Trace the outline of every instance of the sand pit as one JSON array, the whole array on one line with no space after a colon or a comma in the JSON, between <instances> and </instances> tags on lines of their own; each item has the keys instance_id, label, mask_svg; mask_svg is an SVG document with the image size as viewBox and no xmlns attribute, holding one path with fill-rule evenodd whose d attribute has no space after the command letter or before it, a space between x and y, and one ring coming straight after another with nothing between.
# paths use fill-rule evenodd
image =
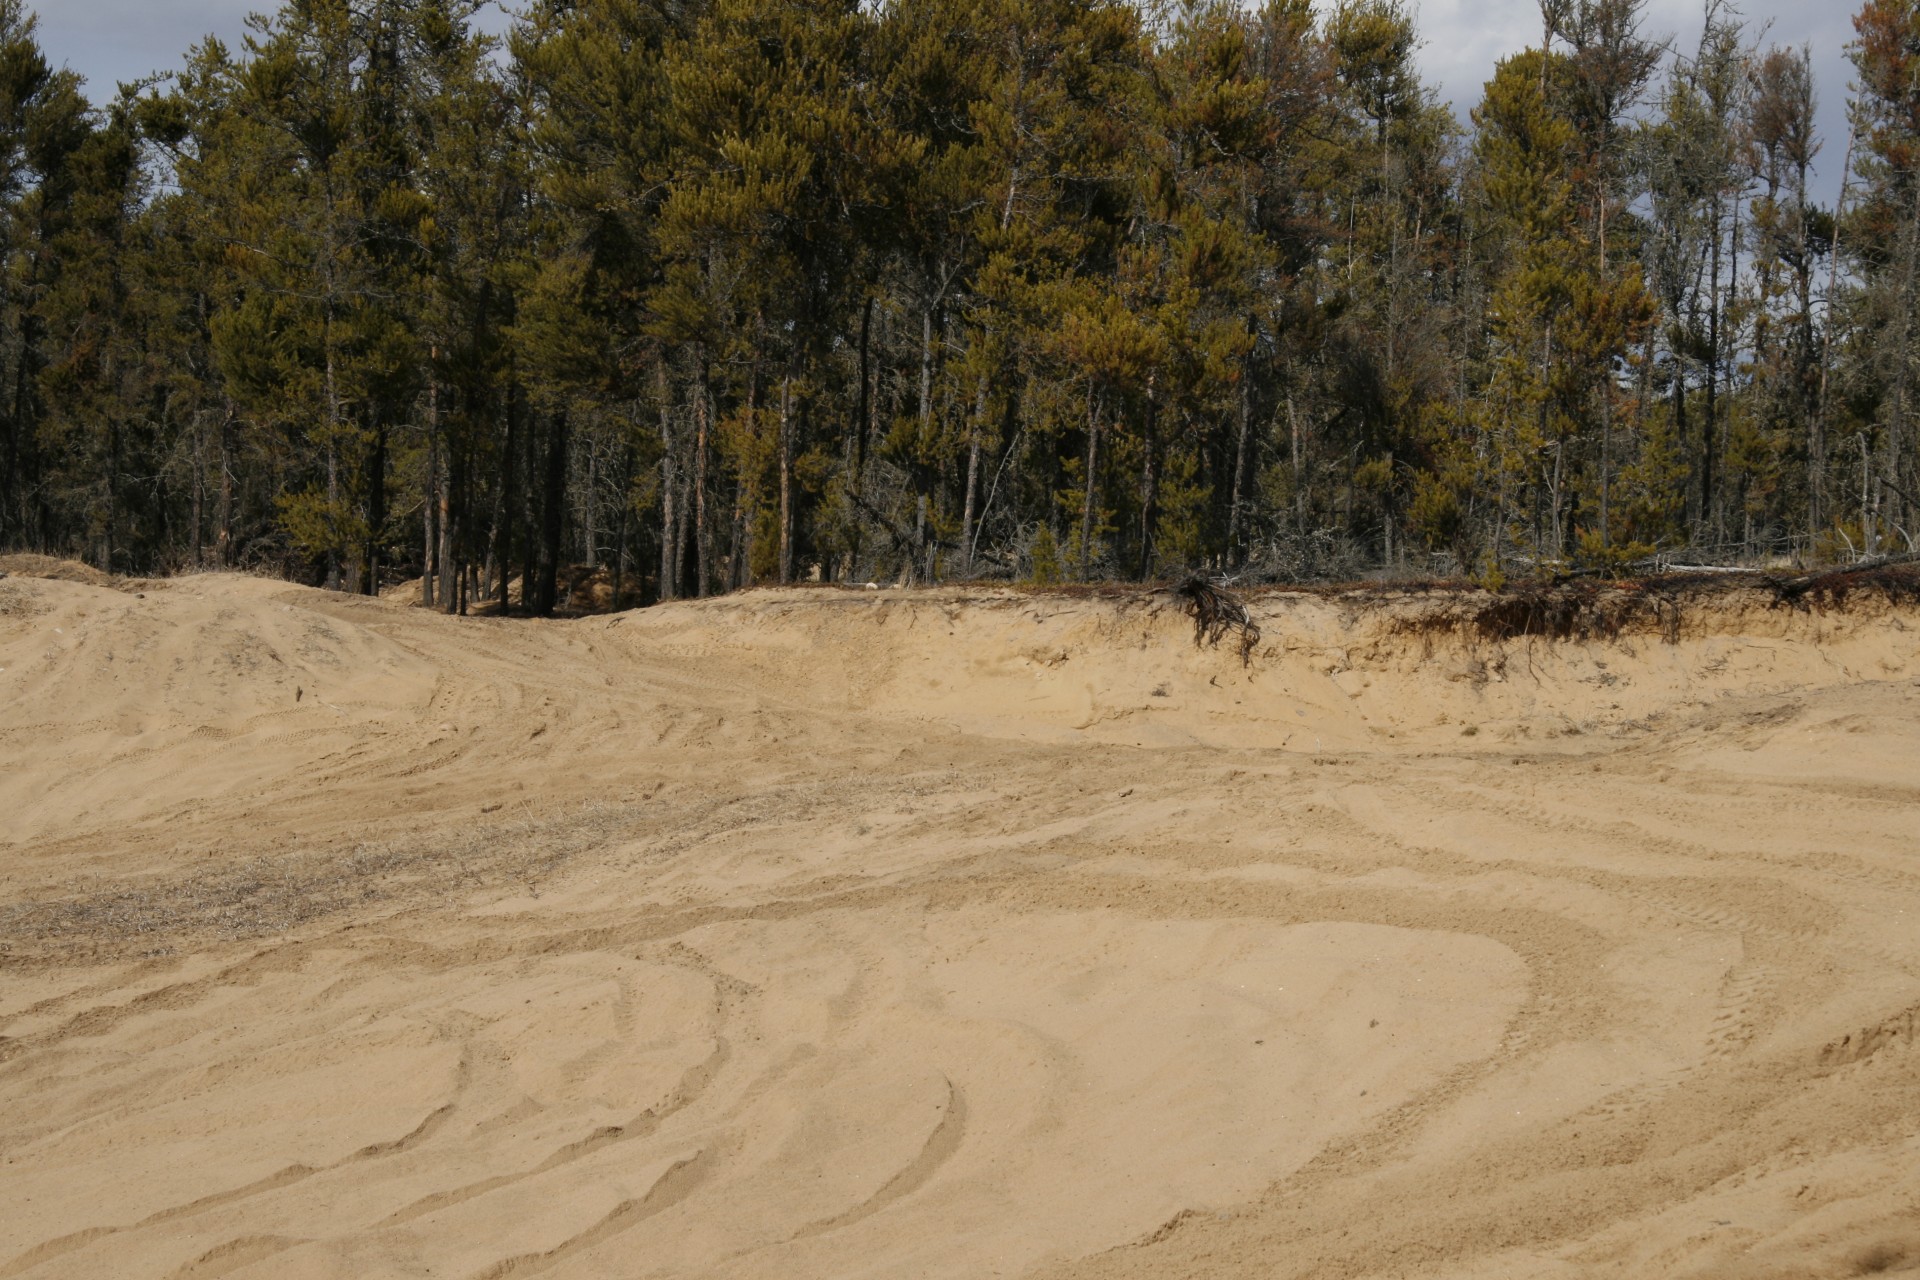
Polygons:
<instances>
[{"instance_id":1,"label":"sand pit","mask_svg":"<svg viewBox=\"0 0 1920 1280\"><path fill-rule=\"evenodd\" d=\"M1920 608L1867 594L1797 610L1739 591L1601 639L1489 638L1443 596L1262 596L1257 650L1199 649L1172 599L947 592L768 591L566 623L464 619L225 574L136 583L20 560L0 584L0 1277L824 1277L1847 1276L1920 1270Z\"/></svg>"}]
</instances>

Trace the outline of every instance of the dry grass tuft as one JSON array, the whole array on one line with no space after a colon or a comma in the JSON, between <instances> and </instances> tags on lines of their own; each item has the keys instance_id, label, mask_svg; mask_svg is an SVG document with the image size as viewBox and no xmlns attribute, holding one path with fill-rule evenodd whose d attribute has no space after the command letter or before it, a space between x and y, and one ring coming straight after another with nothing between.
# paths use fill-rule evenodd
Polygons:
<instances>
[{"instance_id":1,"label":"dry grass tuft","mask_svg":"<svg viewBox=\"0 0 1920 1280\"><path fill-rule=\"evenodd\" d=\"M30 553L0 555L0 574L73 582L96 586L113 586L119 581L116 577L80 562Z\"/></svg>"}]
</instances>

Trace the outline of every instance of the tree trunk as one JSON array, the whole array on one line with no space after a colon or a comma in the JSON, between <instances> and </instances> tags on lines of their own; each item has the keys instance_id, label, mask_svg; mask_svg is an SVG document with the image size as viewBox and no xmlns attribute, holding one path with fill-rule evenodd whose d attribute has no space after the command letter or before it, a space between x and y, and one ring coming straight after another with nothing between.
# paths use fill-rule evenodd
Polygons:
<instances>
[{"instance_id":1,"label":"tree trunk","mask_svg":"<svg viewBox=\"0 0 1920 1280\"><path fill-rule=\"evenodd\" d=\"M101 567L104 572L113 573L117 536L118 509L117 498L117 477L120 467L121 434L117 418L110 418L108 428L108 449L105 472L105 507L104 548Z\"/></svg>"},{"instance_id":2,"label":"tree trunk","mask_svg":"<svg viewBox=\"0 0 1920 1280\"><path fill-rule=\"evenodd\" d=\"M500 484L496 492L495 539L495 558L499 571L496 593L497 610L503 617L511 613L510 586L512 575L514 543L511 530L517 513L518 501L516 482L520 448L518 425L520 402L520 388L516 380L509 383L505 405L505 423ZM523 582L523 607L526 602Z\"/></svg>"},{"instance_id":3,"label":"tree trunk","mask_svg":"<svg viewBox=\"0 0 1920 1280\"><path fill-rule=\"evenodd\" d=\"M597 441L588 436L587 443L587 475L581 491L581 501L578 516L582 540L580 562L592 569L599 568L599 546L601 531L598 524L600 469L600 452Z\"/></svg>"},{"instance_id":4,"label":"tree trunk","mask_svg":"<svg viewBox=\"0 0 1920 1280\"><path fill-rule=\"evenodd\" d=\"M1703 423L1701 429L1702 462L1700 500L1701 525L1709 538L1717 539L1718 514L1715 504L1716 490L1717 400L1720 342L1721 215L1717 198L1713 203L1711 219L1709 306L1709 346L1707 360Z\"/></svg>"},{"instance_id":5,"label":"tree trunk","mask_svg":"<svg viewBox=\"0 0 1920 1280\"><path fill-rule=\"evenodd\" d=\"M421 506L422 551L419 604L425 608L434 608L437 602L435 587L438 564L438 471L437 442L429 432L427 453L423 473L423 500Z\"/></svg>"},{"instance_id":6,"label":"tree trunk","mask_svg":"<svg viewBox=\"0 0 1920 1280\"><path fill-rule=\"evenodd\" d=\"M562 541L568 437L568 421L566 411L561 409L554 412L548 436L542 497L537 579L534 585L533 613L543 617L551 616L557 602L557 578ZM523 581L523 598L527 586Z\"/></svg>"},{"instance_id":7,"label":"tree trunk","mask_svg":"<svg viewBox=\"0 0 1920 1280\"><path fill-rule=\"evenodd\" d=\"M463 612L459 601L454 598L459 592L449 590L449 585L457 579L463 563L470 553L460 549L455 522L454 489L460 489L459 513L462 526L466 525L471 506L467 468L458 464L450 446L443 442L437 495L438 569L437 604L448 613Z\"/></svg>"},{"instance_id":8,"label":"tree trunk","mask_svg":"<svg viewBox=\"0 0 1920 1280\"><path fill-rule=\"evenodd\" d=\"M1673 353L1673 365L1672 407L1674 423L1674 440L1680 442L1683 448L1687 437L1688 427L1685 361L1677 349Z\"/></svg>"},{"instance_id":9,"label":"tree trunk","mask_svg":"<svg viewBox=\"0 0 1920 1280\"><path fill-rule=\"evenodd\" d=\"M923 311L922 338L920 362L918 413L923 439L929 426L931 410L932 354L932 335L933 307L930 303Z\"/></svg>"},{"instance_id":10,"label":"tree trunk","mask_svg":"<svg viewBox=\"0 0 1920 1280\"><path fill-rule=\"evenodd\" d=\"M216 558L221 568L231 567L234 559L234 458L235 410L229 401L223 418L220 433L220 480L217 517Z\"/></svg>"},{"instance_id":11,"label":"tree trunk","mask_svg":"<svg viewBox=\"0 0 1920 1280\"><path fill-rule=\"evenodd\" d=\"M616 536L612 588L609 605L610 611L618 611L627 568L627 546L634 464L634 449L631 443L625 446L622 457L619 514Z\"/></svg>"},{"instance_id":12,"label":"tree trunk","mask_svg":"<svg viewBox=\"0 0 1920 1280\"><path fill-rule=\"evenodd\" d=\"M748 485L743 481L735 484L729 524L729 543L728 568L725 584L726 590L737 590L751 585L752 531L747 515L749 496Z\"/></svg>"},{"instance_id":13,"label":"tree trunk","mask_svg":"<svg viewBox=\"0 0 1920 1280\"><path fill-rule=\"evenodd\" d=\"M362 577L362 595L378 595L382 544L387 513L386 480L388 445L388 428L384 421L375 431L368 462L369 472L368 532Z\"/></svg>"},{"instance_id":14,"label":"tree trunk","mask_svg":"<svg viewBox=\"0 0 1920 1280\"><path fill-rule=\"evenodd\" d=\"M779 577L782 584L790 584L794 581L793 472L792 379L789 375L782 378L778 427L779 533Z\"/></svg>"},{"instance_id":15,"label":"tree trunk","mask_svg":"<svg viewBox=\"0 0 1920 1280\"><path fill-rule=\"evenodd\" d=\"M441 492L438 399L437 379L430 380L428 395L427 446L422 508L422 545L421 606L431 609L437 604L436 579L443 563L438 556L439 546L438 528L440 519L439 505Z\"/></svg>"},{"instance_id":16,"label":"tree trunk","mask_svg":"<svg viewBox=\"0 0 1920 1280\"><path fill-rule=\"evenodd\" d=\"M1737 190L1733 197L1728 241L1727 298L1723 310L1736 306L1739 286L1739 262L1741 201ZM1722 460L1731 452L1731 409L1717 429L1716 442ZM1737 364L1736 354L1730 351L1725 365L1729 395L1735 394L1733 380ZM1727 524L1724 495L1715 523L1724 538ZM1738 332L1729 332L1729 346L1738 343ZM1748 550L1746 537L1742 536L1742 552ZM1741 486L1743 493L1747 484L1743 478ZM1722 490L1727 485L1723 477Z\"/></svg>"},{"instance_id":17,"label":"tree trunk","mask_svg":"<svg viewBox=\"0 0 1920 1280\"><path fill-rule=\"evenodd\" d=\"M1081 576L1083 580L1089 578L1092 556L1092 542L1097 491L1097 478L1100 417L1098 398L1089 392L1086 464L1081 535Z\"/></svg>"},{"instance_id":18,"label":"tree trunk","mask_svg":"<svg viewBox=\"0 0 1920 1280\"><path fill-rule=\"evenodd\" d=\"M1913 454L1909 447L1911 410L1914 393L1913 340L1914 310L1920 303L1920 181L1913 181L1910 207L1902 231L1901 275L1895 304L1897 369L1894 376L1894 390L1885 435L1882 471L1887 522L1901 529L1910 523L1912 514L1905 497L1913 483L1910 464Z\"/></svg>"},{"instance_id":19,"label":"tree trunk","mask_svg":"<svg viewBox=\"0 0 1920 1280\"><path fill-rule=\"evenodd\" d=\"M708 595L712 580L709 523L707 512L707 480L711 405L709 397L707 354L703 343L696 349L696 380L694 391L695 428L692 506L697 578L695 596L703 598Z\"/></svg>"},{"instance_id":20,"label":"tree trunk","mask_svg":"<svg viewBox=\"0 0 1920 1280\"><path fill-rule=\"evenodd\" d=\"M1238 562L1244 560L1241 545L1242 532L1241 527L1249 449L1250 425L1250 364L1243 359L1236 403L1236 436L1235 459L1229 498L1227 545L1228 554Z\"/></svg>"},{"instance_id":21,"label":"tree trunk","mask_svg":"<svg viewBox=\"0 0 1920 1280\"><path fill-rule=\"evenodd\" d=\"M335 378L335 362L331 344L331 311L329 307L324 340L327 348L324 375L328 433L326 445L327 489L330 520L334 518L338 510L338 432L340 417ZM329 590L340 589L342 568L337 545L330 545L328 550L326 584Z\"/></svg>"},{"instance_id":22,"label":"tree trunk","mask_svg":"<svg viewBox=\"0 0 1920 1280\"><path fill-rule=\"evenodd\" d=\"M1145 581L1150 576L1153 559L1153 524L1156 512L1158 475L1156 467L1158 443L1156 436L1156 408L1153 377L1148 379L1146 415L1143 448L1143 466L1141 500L1141 519L1139 541L1138 579Z\"/></svg>"},{"instance_id":23,"label":"tree trunk","mask_svg":"<svg viewBox=\"0 0 1920 1280\"><path fill-rule=\"evenodd\" d=\"M678 596L679 528L677 493L679 480L671 423L671 399L665 359L656 364L656 391L660 404L660 436L663 448L661 463L661 554L658 599L665 602Z\"/></svg>"},{"instance_id":24,"label":"tree trunk","mask_svg":"<svg viewBox=\"0 0 1920 1280\"><path fill-rule=\"evenodd\" d=\"M1612 408L1613 389L1611 372L1605 375L1601 391L1601 409L1602 427L1600 461L1599 538L1602 548L1610 547L1609 501L1610 493Z\"/></svg>"},{"instance_id":25,"label":"tree trunk","mask_svg":"<svg viewBox=\"0 0 1920 1280\"><path fill-rule=\"evenodd\" d=\"M196 568L204 567L204 515L206 483L204 416L196 414L193 436L194 474L191 517L192 558Z\"/></svg>"},{"instance_id":26,"label":"tree trunk","mask_svg":"<svg viewBox=\"0 0 1920 1280\"><path fill-rule=\"evenodd\" d=\"M4 451L0 453L0 545L11 544L10 534L14 525L21 458L20 442L21 434L17 416L21 373L17 368L14 402L16 411L5 414L5 432ZM24 351L18 361L24 365Z\"/></svg>"},{"instance_id":27,"label":"tree trunk","mask_svg":"<svg viewBox=\"0 0 1920 1280\"><path fill-rule=\"evenodd\" d=\"M870 340L875 300L870 294L864 306L860 335L859 364L860 381L857 414L855 423L856 439L853 481L855 493L860 492L871 425L871 385Z\"/></svg>"},{"instance_id":28,"label":"tree trunk","mask_svg":"<svg viewBox=\"0 0 1920 1280\"><path fill-rule=\"evenodd\" d=\"M974 524L981 454L981 441L987 404L988 385L986 376L982 374L978 386L969 443L967 475L960 532L960 541L963 576L972 577L975 534Z\"/></svg>"},{"instance_id":29,"label":"tree trunk","mask_svg":"<svg viewBox=\"0 0 1920 1280\"><path fill-rule=\"evenodd\" d=\"M1826 472L1827 466L1826 413L1829 402L1829 378L1835 325L1834 300L1837 295L1837 276L1841 254L1841 239L1856 134L1850 125L1841 173L1842 183L1834 211L1834 235L1829 248L1830 253L1826 316L1826 328L1821 340L1820 369L1816 402L1809 424L1810 505L1817 510L1810 512L1810 533L1817 533L1826 524Z\"/></svg>"},{"instance_id":30,"label":"tree trunk","mask_svg":"<svg viewBox=\"0 0 1920 1280\"><path fill-rule=\"evenodd\" d=\"M1302 521L1305 508L1305 484L1303 466L1303 438L1293 393L1290 387L1285 400L1289 423L1290 445L1290 467L1296 519L1296 525Z\"/></svg>"}]
</instances>

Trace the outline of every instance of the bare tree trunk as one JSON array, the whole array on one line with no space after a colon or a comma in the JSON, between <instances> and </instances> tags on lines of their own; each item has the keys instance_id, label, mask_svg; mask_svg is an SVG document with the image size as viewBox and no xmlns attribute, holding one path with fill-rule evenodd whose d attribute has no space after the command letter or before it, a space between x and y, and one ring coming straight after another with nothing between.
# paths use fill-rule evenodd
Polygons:
<instances>
[{"instance_id":1,"label":"bare tree trunk","mask_svg":"<svg viewBox=\"0 0 1920 1280\"><path fill-rule=\"evenodd\" d=\"M440 540L438 536L441 494L439 425L437 378L429 382L428 398L427 447L422 508L422 564L420 605L430 609L436 606L436 578L442 564L438 556Z\"/></svg>"},{"instance_id":2,"label":"bare tree trunk","mask_svg":"<svg viewBox=\"0 0 1920 1280\"><path fill-rule=\"evenodd\" d=\"M1092 542L1097 491L1097 478L1100 416L1098 398L1089 390L1087 444L1083 511L1081 533L1081 576L1083 580L1089 576L1092 556Z\"/></svg>"},{"instance_id":3,"label":"bare tree trunk","mask_svg":"<svg viewBox=\"0 0 1920 1280\"><path fill-rule=\"evenodd\" d=\"M117 479L120 469L121 434L118 419L110 417L108 429L108 448L104 474L105 506L104 546L100 566L104 572L113 573L117 536L118 511L117 494Z\"/></svg>"},{"instance_id":4,"label":"bare tree trunk","mask_svg":"<svg viewBox=\"0 0 1920 1280\"><path fill-rule=\"evenodd\" d=\"M929 510L929 501L927 495L923 493L917 496L912 554L908 561L906 579L907 585L918 585L923 579L924 567L929 559L927 530Z\"/></svg>"},{"instance_id":5,"label":"bare tree trunk","mask_svg":"<svg viewBox=\"0 0 1920 1280\"><path fill-rule=\"evenodd\" d=\"M986 375L982 374L978 384L969 445L967 474L960 537L963 574L970 577L973 570L974 524L981 454L981 438L984 431L988 386Z\"/></svg>"},{"instance_id":6,"label":"bare tree trunk","mask_svg":"<svg viewBox=\"0 0 1920 1280\"><path fill-rule=\"evenodd\" d=\"M752 585L751 561L752 555L752 531L747 515L749 493L747 484L743 481L735 485L729 525L729 542L728 569L725 586L729 590L737 590Z\"/></svg>"},{"instance_id":7,"label":"bare tree trunk","mask_svg":"<svg viewBox=\"0 0 1920 1280\"><path fill-rule=\"evenodd\" d=\"M790 374L782 378L778 425L779 537L779 577L782 584L790 584L794 581L793 512L792 475L793 467L792 380Z\"/></svg>"},{"instance_id":8,"label":"bare tree trunk","mask_svg":"<svg viewBox=\"0 0 1920 1280\"><path fill-rule=\"evenodd\" d=\"M1242 517L1249 452L1250 426L1250 362L1243 359L1236 403L1236 436L1235 459L1229 498L1227 552L1237 564L1245 558L1242 552ZM1249 330L1253 323L1249 317Z\"/></svg>"},{"instance_id":9,"label":"bare tree trunk","mask_svg":"<svg viewBox=\"0 0 1920 1280\"><path fill-rule=\"evenodd\" d=\"M1296 526L1303 524L1306 505L1306 490L1303 453L1304 443L1293 391L1290 387L1286 396L1286 405L1289 423L1292 483Z\"/></svg>"},{"instance_id":10,"label":"bare tree trunk","mask_svg":"<svg viewBox=\"0 0 1920 1280\"><path fill-rule=\"evenodd\" d=\"M1601 392L1601 409L1602 427L1600 461L1599 537L1602 548L1611 547L1609 513L1611 466L1611 435L1613 411L1613 394L1612 375L1610 371L1605 374Z\"/></svg>"},{"instance_id":11,"label":"bare tree trunk","mask_svg":"<svg viewBox=\"0 0 1920 1280\"><path fill-rule=\"evenodd\" d=\"M1826 524L1826 479L1827 461L1826 418L1829 396L1830 357L1835 335L1834 301L1837 290L1837 275L1841 252L1840 237L1850 185L1851 161L1855 143L1855 131L1850 127L1842 170L1842 184L1834 212L1834 237L1829 247L1830 259L1826 302L1826 329L1821 342L1820 373L1814 411L1809 418L1810 534L1816 533Z\"/></svg>"},{"instance_id":12,"label":"bare tree trunk","mask_svg":"<svg viewBox=\"0 0 1920 1280\"><path fill-rule=\"evenodd\" d=\"M1733 194L1728 243L1727 297L1722 313L1736 310L1738 301L1741 216L1742 201L1737 189ZM1739 336L1737 330L1728 332L1727 339L1730 350L1725 365L1729 395L1734 394L1733 379L1737 362L1736 353ZM1732 452L1731 409L1719 425L1717 442L1722 460ZM1722 537L1726 536L1727 516L1724 490L1727 484L1723 478L1719 517L1715 524L1722 530ZM1750 550L1743 535L1742 542L1743 552ZM1743 479L1741 486L1743 493L1747 482Z\"/></svg>"},{"instance_id":13,"label":"bare tree trunk","mask_svg":"<svg viewBox=\"0 0 1920 1280\"><path fill-rule=\"evenodd\" d=\"M1716 465L1721 303L1720 287L1721 271L1721 215L1717 195L1712 204L1710 236L1709 331L1703 423L1701 429L1702 461L1700 503L1702 527L1709 539L1718 539L1719 513L1716 497Z\"/></svg>"},{"instance_id":14,"label":"bare tree trunk","mask_svg":"<svg viewBox=\"0 0 1920 1280\"><path fill-rule=\"evenodd\" d=\"M531 586L534 614L544 617L551 615L557 602L557 580L562 544L568 435L568 423L566 410L555 410L549 429L541 503L541 519L536 580ZM530 585L523 581L523 601Z\"/></svg>"},{"instance_id":15,"label":"bare tree trunk","mask_svg":"<svg viewBox=\"0 0 1920 1280\"><path fill-rule=\"evenodd\" d=\"M196 414L194 420L193 444L194 474L191 510L192 529L191 533L193 562L196 568L204 567L204 500L206 487L205 444L205 426L204 415Z\"/></svg>"},{"instance_id":16,"label":"bare tree trunk","mask_svg":"<svg viewBox=\"0 0 1920 1280\"><path fill-rule=\"evenodd\" d=\"M860 334L859 365L860 381L855 429L856 433L853 480L855 493L860 492L871 425L872 389L872 368L870 360L870 340L875 301L869 294L864 307Z\"/></svg>"},{"instance_id":17,"label":"bare tree trunk","mask_svg":"<svg viewBox=\"0 0 1920 1280\"><path fill-rule=\"evenodd\" d=\"M712 581L710 524L707 512L707 480L711 407L709 394L707 357L704 344L699 344L696 350L696 378L694 390L695 429L692 506L697 576L695 595L702 598L708 595Z\"/></svg>"},{"instance_id":18,"label":"bare tree trunk","mask_svg":"<svg viewBox=\"0 0 1920 1280\"><path fill-rule=\"evenodd\" d=\"M326 453L328 506L331 519L338 514L338 434L340 413L335 376L335 362L331 340L331 310L329 306L325 328L326 353L324 375L328 430ZM328 551L326 585L329 590L339 590L341 583L342 566L337 546L330 546Z\"/></svg>"},{"instance_id":19,"label":"bare tree trunk","mask_svg":"<svg viewBox=\"0 0 1920 1280\"><path fill-rule=\"evenodd\" d=\"M589 435L586 439L587 474L581 497L579 513L580 531L582 540L580 560L591 570L599 567L599 544L602 531L598 524L601 451L595 438Z\"/></svg>"},{"instance_id":20,"label":"bare tree trunk","mask_svg":"<svg viewBox=\"0 0 1920 1280\"><path fill-rule=\"evenodd\" d=\"M385 523L387 516L386 481L389 429L384 420L376 429L369 453L369 483L367 539L362 576L362 594L378 595Z\"/></svg>"},{"instance_id":21,"label":"bare tree trunk","mask_svg":"<svg viewBox=\"0 0 1920 1280\"><path fill-rule=\"evenodd\" d=\"M435 590L438 544L437 527L438 505L438 469L437 444L430 432L423 476L423 497L421 508L422 554L419 605L431 609L437 604Z\"/></svg>"},{"instance_id":22,"label":"bare tree trunk","mask_svg":"<svg viewBox=\"0 0 1920 1280\"><path fill-rule=\"evenodd\" d=\"M655 366L655 392L660 408L659 432L662 445L661 466L661 557L657 596L660 601L673 600L678 594L678 582L680 545L677 538L679 517L677 503L679 476L671 422L671 390L664 354Z\"/></svg>"},{"instance_id":23,"label":"bare tree trunk","mask_svg":"<svg viewBox=\"0 0 1920 1280\"><path fill-rule=\"evenodd\" d=\"M216 550L217 563L223 568L231 567L234 559L234 440L236 416L233 405L229 402L222 420L220 432L220 479L217 517Z\"/></svg>"},{"instance_id":24,"label":"bare tree trunk","mask_svg":"<svg viewBox=\"0 0 1920 1280\"><path fill-rule=\"evenodd\" d=\"M619 514L616 536L612 589L609 604L610 611L618 611L627 570L627 544L634 462L633 444L629 443L624 448L622 457Z\"/></svg>"},{"instance_id":25,"label":"bare tree trunk","mask_svg":"<svg viewBox=\"0 0 1920 1280\"><path fill-rule=\"evenodd\" d=\"M679 545L676 536L678 529L676 494L678 479L675 473L670 449L661 460L662 475L661 490L662 494L660 564L657 594L660 601L669 601L677 597L677 574Z\"/></svg>"},{"instance_id":26,"label":"bare tree trunk","mask_svg":"<svg viewBox=\"0 0 1920 1280\"><path fill-rule=\"evenodd\" d=\"M511 613L510 584L513 574L513 543L512 528L518 512L516 485L520 448L518 425L520 406L520 389L516 379L509 382L504 407L505 421L500 484L497 490L494 524L495 556L499 577L495 587L497 608L502 617Z\"/></svg>"},{"instance_id":27,"label":"bare tree trunk","mask_svg":"<svg viewBox=\"0 0 1920 1280\"><path fill-rule=\"evenodd\" d=\"M1912 480L1908 470L1901 465L1911 459L1908 441L1912 398L1914 393L1913 342L1914 310L1920 303L1915 287L1920 286L1920 182L1914 182L1912 200L1902 232L1901 277L1894 310L1897 317L1895 344L1897 359L1894 388L1883 446L1885 453L1881 469L1888 522L1898 527L1906 525L1911 519L1905 498Z\"/></svg>"},{"instance_id":28,"label":"bare tree trunk","mask_svg":"<svg viewBox=\"0 0 1920 1280\"><path fill-rule=\"evenodd\" d=\"M471 550L461 550L456 533L454 491L457 485L461 487L461 499L458 506L464 528L471 508L470 494L465 487L468 483L464 466L456 469L451 448L445 447L443 441L437 498L438 551L437 564L439 572L438 605L448 613L460 612L460 603L453 597L459 593L449 590L449 584L458 578L462 565L462 558Z\"/></svg>"},{"instance_id":29,"label":"bare tree trunk","mask_svg":"<svg viewBox=\"0 0 1920 1280\"><path fill-rule=\"evenodd\" d=\"M922 341L920 361L919 400L919 420L924 434L928 426L931 413L932 353L932 331L933 307L930 303L922 312Z\"/></svg>"},{"instance_id":30,"label":"bare tree trunk","mask_svg":"<svg viewBox=\"0 0 1920 1280\"><path fill-rule=\"evenodd\" d=\"M1150 575L1153 562L1153 525L1156 513L1158 476L1157 469L1156 406L1154 392L1154 378L1150 375L1148 380L1146 417L1144 437L1138 572L1137 577L1144 582Z\"/></svg>"}]
</instances>

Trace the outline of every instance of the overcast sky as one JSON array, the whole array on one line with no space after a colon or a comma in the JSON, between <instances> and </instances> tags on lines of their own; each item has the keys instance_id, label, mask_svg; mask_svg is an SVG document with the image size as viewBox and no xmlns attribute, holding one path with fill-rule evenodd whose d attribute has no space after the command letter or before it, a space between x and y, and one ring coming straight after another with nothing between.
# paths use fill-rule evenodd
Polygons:
<instances>
[{"instance_id":1,"label":"overcast sky","mask_svg":"<svg viewBox=\"0 0 1920 1280\"><path fill-rule=\"evenodd\" d=\"M53 63L66 65L87 78L96 102L110 96L116 83L177 66L186 47L210 33L238 46L248 11L271 6L263 0L53 0L39 5L41 43ZM1424 77L1453 104L1463 123L1499 57L1537 41L1540 27L1535 0L1416 0L1424 46L1420 57ZM1753 29L1767 28L1767 43L1812 48L1825 148L1820 160L1822 198L1830 200L1837 189L1846 141L1844 107L1849 69L1843 54L1857 0L1735 0ZM1671 38L1682 53L1693 50L1701 25L1700 0L1650 0L1646 30L1649 35Z\"/></svg>"}]
</instances>

